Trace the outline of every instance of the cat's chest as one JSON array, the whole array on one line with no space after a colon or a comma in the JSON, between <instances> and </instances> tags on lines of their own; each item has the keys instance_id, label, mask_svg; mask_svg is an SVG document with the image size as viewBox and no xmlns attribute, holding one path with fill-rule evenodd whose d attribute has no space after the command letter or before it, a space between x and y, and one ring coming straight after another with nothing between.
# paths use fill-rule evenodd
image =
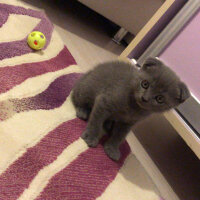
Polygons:
<instances>
[{"instance_id":1,"label":"cat's chest","mask_svg":"<svg viewBox=\"0 0 200 200\"><path fill-rule=\"evenodd\" d=\"M121 121L132 124L136 123L136 122L141 120L147 116L148 114L148 113L141 110L131 109L121 112L116 113L113 117L115 119L113 120L120 121Z\"/></svg>"}]
</instances>

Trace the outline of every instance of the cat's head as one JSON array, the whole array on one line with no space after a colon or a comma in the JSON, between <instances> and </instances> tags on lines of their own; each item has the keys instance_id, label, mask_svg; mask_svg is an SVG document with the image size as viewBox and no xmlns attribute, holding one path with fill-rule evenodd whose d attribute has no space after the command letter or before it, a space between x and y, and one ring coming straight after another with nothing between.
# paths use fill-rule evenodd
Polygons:
<instances>
[{"instance_id":1,"label":"cat's head","mask_svg":"<svg viewBox=\"0 0 200 200\"><path fill-rule=\"evenodd\" d=\"M185 101L191 95L187 87L172 70L159 60L155 58L148 58L145 62L141 68L139 72L140 76L138 86L137 84L137 89L135 93L135 98L138 105L144 109L149 110L155 112L162 112L168 110L177 106Z\"/></svg>"}]
</instances>

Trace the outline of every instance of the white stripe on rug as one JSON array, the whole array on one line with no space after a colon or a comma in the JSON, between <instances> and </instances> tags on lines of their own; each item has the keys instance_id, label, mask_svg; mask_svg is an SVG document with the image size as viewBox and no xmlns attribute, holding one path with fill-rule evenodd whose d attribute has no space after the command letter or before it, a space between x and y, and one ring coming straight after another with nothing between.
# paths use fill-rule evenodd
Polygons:
<instances>
[{"instance_id":1,"label":"white stripe on rug","mask_svg":"<svg viewBox=\"0 0 200 200\"><path fill-rule=\"evenodd\" d=\"M55 161L41 170L40 171L36 177L33 180L30 185L28 189L25 190L18 200L32 200L36 198L42 191L48 183L49 180L57 173L63 169L68 165L74 160L78 157L77 156L83 152L88 149L88 148L85 142L80 138L81 139L79 139L70 145L59 155Z\"/></svg>"},{"instance_id":2,"label":"white stripe on rug","mask_svg":"<svg viewBox=\"0 0 200 200\"><path fill-rule=\"evenodd\" d=\"M44 136L54 129L59 125L64 122L75 118L75 111L72 104L70 96L69 96L62 106L58 108L51 110L39 110L19 113L14 115L13 117L7 120L0 123L0 174L5 171L7 167L25 153L27 148L31 147L38 143Z\"/></svg>"},{"instance_id":3,"label":"white stripe on rug","mask_svg":"<svg viewBox=\"0 0 200 200\"><path fill-rule=\"evenodd\" d=\"M50 84L57 78L62 75L64 75L72 73L81 73L80 67L77 66L79 65L72 65L68 67L54 72L49 72L45 74L40 75L26 80L22 83L9 90L9 91L0 95L0 101L3 101L8 99L17 98L22 98L31 97L36 95L42 92L46 89L47 89Z\"/></svg>"},{"instance_id":4,"label":"white stripe on rug","mask_svg":"<svg viewBox=\"0 0 200 200\"><path fill-rule=\"evenodd\" d=\"M96 199L98 200L131 200L135 199L140 200L159 200L159 193L152 181L144 169L136 158L133 154L130 154L125 161L124 165L123 165L115 179L110 184L105 191L101 196Z\"/></svg>"},{"instance_id":5,"label":"white stripe on rug","mask_svg":"<svg viewBox=\"0 0 200 200\"><path fill-rule=\"evenodd\" d=\"M26 15L22 15L10 14L7 21L6 22L0 29L0 33L1 37L0 38L0 42L10 42L15 41L22 40L27 37L28 34L31 33L31 32L41 20L37 18ZM13 35L13 27L24 27L21 29L15 29L15 33ZM24 25L25 23L25 27Z\"/></svg>"},{"instance_id":6,"label":"white stripe on rug","mask_svg":"<svg viewBox=\"0 0 200 200\"><path fill-rule=\"evenodd\" d=\"M51 40L48 46L45 50L31 53L26 54L21 56L17 56L12 58L8 58L1 61L0 62L0 67L11 66L13 66L26 63L31 63L44 61L49 60L54 57L57 56L64 47L63 41L61 39L57 32L54 30L52 34Z\"/></svg>"}]
</instances>

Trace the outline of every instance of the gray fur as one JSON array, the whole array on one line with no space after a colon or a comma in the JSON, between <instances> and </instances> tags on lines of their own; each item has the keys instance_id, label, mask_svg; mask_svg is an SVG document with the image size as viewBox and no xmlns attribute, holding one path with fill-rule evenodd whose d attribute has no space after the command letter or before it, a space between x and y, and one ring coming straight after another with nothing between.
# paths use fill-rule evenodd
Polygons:
<instances>
[{"instance_id":1,"label":"gray fur","mask_svg":"<svg viewBox=\"0 0 200 200\"><path fill-rule=\"evenodd\" d=\"M110 62L98 65L92 70L85 74L76 84L73 89L72 97L72 101L76 109L78 117L84 120L88 120L88 124L86 129L82 135L82 137L90 147L96 147L100 139L107 131L111 134L104 146L104 150L111 159L118 160L120 157L119 146L135 123L156 112L163 112L175 107L186 100L190 95L189 91L187 87L172 70L163 63L155 58L148 58L140 70L139 70L131 64L120 61Z\"/></svg>"}]
</instances>

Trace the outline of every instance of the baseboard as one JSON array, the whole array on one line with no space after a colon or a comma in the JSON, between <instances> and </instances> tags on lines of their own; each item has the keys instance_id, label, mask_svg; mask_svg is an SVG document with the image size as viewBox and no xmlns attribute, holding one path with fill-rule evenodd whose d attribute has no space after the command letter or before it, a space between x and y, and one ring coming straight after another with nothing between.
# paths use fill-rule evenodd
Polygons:
<instances>
[{"instance_id":1,"label":"baseboard","mask_svg":"<svg viewBox=\"0 0 200 200\"><path fill-rule=\"evenodd\" d=\"M166 200L180 200L167 181L153 161L146 151L137 138L134 134L133 132L130 132L127 137L127 140L130 146L131 150L147 172L156 186L160 192L162 197Z\"/></svg>"}]
</instances>

